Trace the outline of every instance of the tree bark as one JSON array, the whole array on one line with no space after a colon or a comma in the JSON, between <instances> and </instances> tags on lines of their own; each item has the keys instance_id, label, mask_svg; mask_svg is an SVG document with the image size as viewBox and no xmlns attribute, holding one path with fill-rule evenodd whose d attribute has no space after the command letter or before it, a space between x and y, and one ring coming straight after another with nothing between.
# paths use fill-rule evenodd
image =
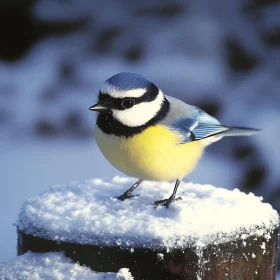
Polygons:
<instances>
[{"instance_id":1,"label":"tree bark","mask_svg":"<svg viewBox=\"0 0 280 280\"><path fill-rule=\"evenodd\" d=\"M66 242L57 242L53 240L48 240L30 235L18 230L18 256L28 251L37 252L64 251L66 255L82 265L90 266L93 270L103 272L116 272L123 267L129 268L135 280L148 280L152 279L187 280L276 280L278 228L276 228L260 237L253 235L246 239L238 238L227 243L213 244L201 248L189 247L182 250L177 249L169 252L165 250L157 250L145 248L123 249L119 247L110 247L102 246L77 244ZM268 240L269 233L271 237Z\"/></svg>"}]
</instances>

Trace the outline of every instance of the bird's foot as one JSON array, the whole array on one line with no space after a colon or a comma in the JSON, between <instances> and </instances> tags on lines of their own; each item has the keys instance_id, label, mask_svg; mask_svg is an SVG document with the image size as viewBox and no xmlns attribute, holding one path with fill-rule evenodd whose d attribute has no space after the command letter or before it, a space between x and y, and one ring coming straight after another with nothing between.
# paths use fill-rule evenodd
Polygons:
<instances>
[{"instance_id":1,"label":"bird's foot","mask_svg":"<svg viewBox=\"0 0 280 280\"><path fill-rule=\"evenodd\" d=\"M180 197L174 198L176 197L171 195L168 199L160 200L154 202L154 206L155 208L159 206L165 206L167 209L170 205L171 204L176 201L182 200L182 198Z\"/></svg>"},{"instance_id":2,"label":"bird's foot","mask_svg":"<svg viewBox=\"0 0 280 280\"><path fill-rule=\"evenodd\" d=\"M119 200L123 201L127 199L139 196L140 195L133 195L132 192L128 191L125 192L121 195L117 197L113 197L116 198Z\"/></svg>"}]
</instances>

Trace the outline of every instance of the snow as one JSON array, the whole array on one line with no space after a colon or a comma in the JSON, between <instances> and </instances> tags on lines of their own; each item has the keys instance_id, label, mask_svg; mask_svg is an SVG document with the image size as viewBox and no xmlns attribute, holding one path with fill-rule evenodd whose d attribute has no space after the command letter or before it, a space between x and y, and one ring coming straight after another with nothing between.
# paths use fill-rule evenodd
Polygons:
<instances>
[{"instance_id":1,"label":"snow","mask_svg":"<svg viewBox=\"0 0 280 280\"><path fill-rule=\"evenodd\" d=\"M261 198L251 193L246 195L237 189L231 191L209 185L202 185L182 182L179 188L179 194L183 199L173 204L167 209L163 207L154 208L153 203L157 199L169 198L174 184L166 182L154 182L144 181L135 192L141 196L119 202L115 197L132 185L135 179L116 176L110 180L94 179L83 182L74 182L68 185L55 186L38 196L31 198L22 206L17 225L19 229L28 234L58 241L66 241L75 243L114 246L119 246L125 248L146 247L151 248L163 248L170 250L177 248L182 248L195 244L200 248L209 244L225 242L239 238L245 239L251 235L263 236L269 240L271 231L278 226L278 213L267 203L263 203Z\"/></svg>"},{"instance_id":2,"label":"snow","mask_svg":"<svg viewBox=\"0 0 280 280\"><path fill-rule=\"evenodd\" d=\"M27 253L18 257L17 258L6 263L0 263L0 280L48 280L52 279L59 280L126 280L131 280L135 279L131 275L128 269L124 268L120 269L118 273L98 273L93 271L89 268L75 263L70 259L65 257L62 252L35 253L27 252Z\"/></svg>"}]
</instances>

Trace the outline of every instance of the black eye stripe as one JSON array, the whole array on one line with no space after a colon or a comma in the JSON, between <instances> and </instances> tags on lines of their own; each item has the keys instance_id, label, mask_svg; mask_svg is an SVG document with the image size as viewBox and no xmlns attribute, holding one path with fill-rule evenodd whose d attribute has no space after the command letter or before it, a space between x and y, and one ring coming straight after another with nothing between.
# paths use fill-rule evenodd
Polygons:
<instances>
[{"instance_id":1,"label":"black eye stripe","mask_svg":"<svg viewBox=\"0 0 280 280\"><path fill-rule=\"evenodd\" d=\"M126 109L122 107L122 103L124 100L129 99L133 100L135 103L135 105L144 102L150 102L156 99L157 96L159 91L157 87L153 84L150 84L145 93L145 94L140 97L135 98L129 97L119 98L115 98L106 93L99 92L99 103L107 106L113 109L122 110Z\"/></svg>"},{"instance_id":2,"label":"black eye stripe","mask_svg":"<svg viewBox=\"0 0 280 280\"><path fill-rule=\"evenodd\" d=\"M113 134L117 136L122 137L128 138L140 133L144 130L150 126L154 125L160 121L165 118L170 109L170 105L169 101L165 98L160 110L157 114L157 115L144 125L139 126L135 127L129 127L124 125L114 118L112 114L110 113L99 114L97 120L97 124L98 126L104 133L109 134Z\"/></svg>"}]
</instances>

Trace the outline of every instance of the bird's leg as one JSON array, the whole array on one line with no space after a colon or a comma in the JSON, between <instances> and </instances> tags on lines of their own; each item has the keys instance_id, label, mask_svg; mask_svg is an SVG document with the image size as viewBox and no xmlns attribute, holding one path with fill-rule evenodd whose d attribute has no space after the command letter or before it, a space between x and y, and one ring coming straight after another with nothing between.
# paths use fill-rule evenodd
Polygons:
<instances>
[{"instance_id":1,"label":"bird's leg","mask_svg":"<svg viewBox=\"0 0 280 280\"><path fill-rule=\"evenodd\" d=\"M177 197L176 199L176 194L178 187L180 183L180 181L178 180L176 180L175 187L174 187L172 195L167 199L155 201L154 204L154 206L155 208L159 206L166 206L164 207L168 208L170 204L176 201L181 200L183 199L181 197Z\"/></svg>"},{"instance_id":2,"label":"bird's leg","mask_svg":"<svg viewBox=\"0 0 280 280\"><path fill-rule=\"evenodd\" d=\"M122 201L129 198L135 197L136 196L132 194L132 192L144 181L140 179L137 182L132 185L132 187L127 190L121 195L117 197L114 197ZM139 195L135 195L137 196Z\"/></svg>"}]
</instances>

